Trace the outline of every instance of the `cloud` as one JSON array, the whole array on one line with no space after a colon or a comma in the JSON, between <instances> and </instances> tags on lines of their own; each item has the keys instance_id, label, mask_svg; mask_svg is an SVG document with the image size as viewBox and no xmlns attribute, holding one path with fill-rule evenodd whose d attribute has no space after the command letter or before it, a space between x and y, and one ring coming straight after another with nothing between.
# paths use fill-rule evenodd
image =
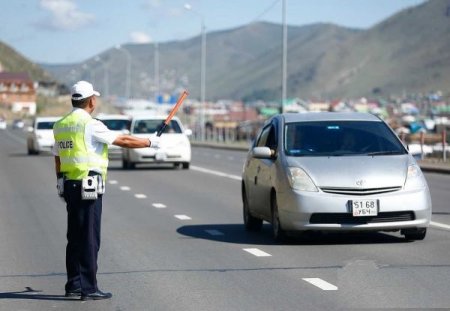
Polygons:
<instances>
[{"instance_id":1,"label":"cloud","mask_svg":"<svg viewBox=\"0 0 450 311\"><path fill-rule=\"evenodd\" d=\"M140 44L144 44L149 43L153 41L151 37L147 34L143 32L140 32L136 31L130 33L131 42L133 43Z\"/></svg>"},{"instance_id":2,"label":"cloud","mask_svg":"<svg viewBox=\"0 0 450 311\"><path fill-rule=\"evenodd\" d=\"M77 7L73 0L40 0L40 7L47 11L51 14L51 18L47 18L39 22L38 25L49 29L56 30L64 30L62 31L74 30L82 27L93 22L95 19L94 15L87 13L81 12Z\"/></svg>"}]
</instances>

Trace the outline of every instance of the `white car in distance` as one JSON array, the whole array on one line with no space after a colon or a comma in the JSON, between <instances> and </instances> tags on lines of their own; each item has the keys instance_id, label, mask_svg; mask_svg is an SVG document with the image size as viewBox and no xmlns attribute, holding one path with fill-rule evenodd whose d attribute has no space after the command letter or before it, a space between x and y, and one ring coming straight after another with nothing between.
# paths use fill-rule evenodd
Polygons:
<instances>
[{"instance_id":1,"label":"white car in distance","mask_svg":"<svg viewBox=\"0 0 450 311\"><path fill-rule=\"evenodd\" d=\"M97 119L104 123L109 130L117 132L121 134L128 134L130 129L131 117L126 115L114 114L100 114L96 116L96 120ZM118 146L114 145L108 145L108 155L110 159L122 159L122 148Z\"/></svg>"},{"instance_id":2,"label":"white car in distance","mask_svg":"<svg viewBox=\"0 0 450 311\"><path fill-rule=\"evenodd\" d=\"M34 155L38 154L43 151L49 152L52 150L54 143L53 127L54 123L62 117L36 117L33 122L32 126L27 129L29 133L27 139L27 150L29 155Z\"/></svg>"},{"instance_id":3,"label":"white car in distance","mask_svg":"<svg viewBox=\"0 0 450 311\"><path fill-rule=\"evenodd\" d=\"M172 164L176 168L180 166L184 169L189 169L191 158L191 145L188 137L192 134L191 130L184 128L180 120L175 116L167 126L164 132L161 136L161 141L158 149L149 148L131 149L123 149L122 160L122 165L124 169L134 169L136 164L141 163ZM130 134L139 137L149 138L156 133L166 118L162 116L144 116L142 115L133 117L130 130Z\"/></svg>"}]
</instances>

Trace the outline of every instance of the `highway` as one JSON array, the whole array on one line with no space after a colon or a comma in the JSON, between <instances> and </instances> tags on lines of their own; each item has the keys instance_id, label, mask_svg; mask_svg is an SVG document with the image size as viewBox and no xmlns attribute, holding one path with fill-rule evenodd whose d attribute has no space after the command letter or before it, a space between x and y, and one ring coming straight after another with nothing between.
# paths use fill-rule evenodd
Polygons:
<instances>
[{"instance_id":1,"label":"highway","mask_svg":"<svg viewBox=\"0 0 450 311\"><path fill-rule=\"evenodd\" d=\"M56 195L53 157L47 154L34 156L26 155L25 135L21 130L0 130L0 310L264 310L337 310L371 308L450 308L450 194L450 175L426 173L433 199L433 222L424 241L406 242L399 233L312 234L300 237L282 245L273 242L269 224L264 225L261 233L246 233L243 228L240 192L240 178L245 152L193 147L193 159L189 170L147 165L131 170L122 170L120 161L111 161L103 207L102 242L99 257L99 288L114 293L111 300L83 302L64 297L65 272L66 218L65 204Z\"/></svg>"}]
</instances>

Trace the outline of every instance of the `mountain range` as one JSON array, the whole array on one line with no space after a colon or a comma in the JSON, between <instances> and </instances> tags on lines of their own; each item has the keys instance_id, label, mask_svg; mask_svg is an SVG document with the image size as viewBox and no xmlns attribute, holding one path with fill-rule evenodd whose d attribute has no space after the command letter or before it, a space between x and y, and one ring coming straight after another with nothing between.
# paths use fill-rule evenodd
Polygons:
<instances>
[{"instance_id":1,"label":"mountain range","mask_svg":"<svg viewBox=\"0 0 450 311\"><path fill-rule=\"evenodd\" d=\"M331 24L315 24L304 26L288 26L287 60L288 64L287 96L303 98L339 98L399 95L405 93L425 93L439 90L448 95L450 79L450 10L448 0L429 0L417 6L406 9L368 29L351 29ZM225 99L244 100L279 100L281 96L282 25L260 22L232 29L206 33L206 99L211 100ZM113 47L80 63L55 65L51 64L39 64L59 81L69 85L80 79L91 80L104 95L124 96L127 91L127 51L130 56L130 95L135 98L152 98L155 93L155 44L127 44L117 48ZM160 90L165 93L172 93L182 88L188 88L192 98L200 98L201 36L186 40L158 43ZM1 52L0 61L5 68L4 58Z\"/></svg>"}]
</instances>

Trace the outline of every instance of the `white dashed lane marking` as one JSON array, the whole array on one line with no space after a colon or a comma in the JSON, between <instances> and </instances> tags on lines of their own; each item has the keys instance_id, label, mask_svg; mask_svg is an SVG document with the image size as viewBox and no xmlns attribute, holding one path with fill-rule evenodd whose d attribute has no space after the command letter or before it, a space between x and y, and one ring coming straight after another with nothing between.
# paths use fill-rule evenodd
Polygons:
<instances>
[{"instance_id":1,"label":"white dashed lane marking","mask_svg":"<svg viewBox=\"0 0 450 311\"><path fill-rule=\"evenodd\" d=\"M190 166L191 170L202 172L202 173L206 173L222 177L224 177L232 179L241 181L242 180L241 176L234 175L225 173L218 171L208 169L200 167L194 166Z\"/></svg>"},{"instance_id":2,"label":"white dashed lane marking","mask_svg":"<svg viewBox=\"0 0 450 311\"><path fill-rule=\"evenodd\" d=\"M329 291L332 290L338 290L338 287L319 278L303 278L303 280L323 290Z\"/></svg>"},{"instance_id":3,"label":"white dashed lane marking","mask_svg":"<svg viewBox=\"0 0 450 311\"><path fill-rule=\"evenodd\" d=\"M131 188L127 186L122 186L121 185L120 190L125 191L130 191Z\"/></svg>"},{"instance_id":4,"label":"white dashed lane marking","mask_svg":"<svg viewBox=\"0 0 450 311\"><path fill-rule=\"evenodd\" d=\"M152 206L156 208L163 209L161 208L166 208L166 205L165 205L161 203L153 203Z\"/></svg>"},{"instance_id":5,"label":"white dashed lane marking","mask_svg":"<svg viewBox=\"0 0 450 311\"><path fill-rule=\"evenodd\" d=\"M109 184L113 184L111 185L116 184L119 182L116 180L111 180L110 179Z\"/></svg>"},{"instance_id":6,"label":"white dashed lane marking","mask_svg":"<svg viewBox=\"0 0 450 311\"><path fill-rule=\"evenodd\" d=\"M256 248L244 248L243 250L257 257L268 257L272 256L272 255L265 252Z\"/></svg>"},{"instance_id":7,"label":"white dashed lane marking","mask_svg":"<svg viewBox=\"0 0 450 311\"><path fill-rule=\"evenodd\" d=\"M148 197L144 194L135 194L135 197L139 199L144 199Z\"/></svg>"},{"instance_id":8,"label":"white dashed lane marking","mask_svg":"<svg viewBox=\"0 0 450 311\"><path fill-rule=\"evenodd\" d=\"M191 220L191 217L190 217L186 215L175 215L173 216L181 220Z\"/></svg>"}]
</instances>

